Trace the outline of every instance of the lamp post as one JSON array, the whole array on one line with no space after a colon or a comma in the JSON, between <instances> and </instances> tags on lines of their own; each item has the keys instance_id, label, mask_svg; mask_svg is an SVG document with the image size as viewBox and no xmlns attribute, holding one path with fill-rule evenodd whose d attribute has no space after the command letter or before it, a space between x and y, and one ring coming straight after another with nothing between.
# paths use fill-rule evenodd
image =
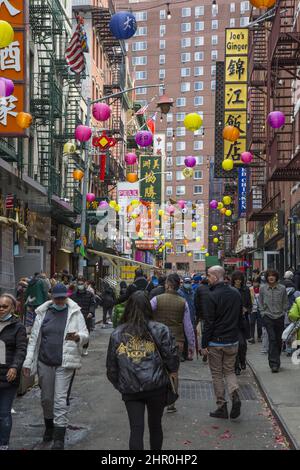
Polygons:
<instances>
[{"instance_id":1,"label":"lamp post","mask_svg":"<svg viewBox=\"0 0 300 470\"><path fill-rule=\"evenodd\" d=\"M83 180L82 201L81 226L80 238L81 237L82 246L84 246L85 237L86 219L86 211L87 207L86 203L86 199L89 181L89 170L90 158L89 160L90 141L85 143L84 178ZM87 109L86 126L90 127L91 115L91 108L93 104L110 99L111 98L116 98L124 94L142 87L140 86L136 86L114 93L110 94L95 100L91 100L91 98L87 98ZM80 255L79 263L79 267L78 274L82 276L83 275L84 261L84 257ZM164 87L164 83L152 85L143 85L143 88L157 88Z\"/></svg>"}]
</instances>

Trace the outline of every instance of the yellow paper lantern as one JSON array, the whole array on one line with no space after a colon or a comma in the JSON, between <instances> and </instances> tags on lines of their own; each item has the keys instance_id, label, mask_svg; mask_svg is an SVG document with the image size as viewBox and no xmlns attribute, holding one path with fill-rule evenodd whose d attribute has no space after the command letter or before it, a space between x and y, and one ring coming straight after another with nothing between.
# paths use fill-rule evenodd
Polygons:
<instances>
[{"instance_id":1,"label":"yellow paper lantern","mask_svg":"<svg viewBox=\"0 0 300 470\"><path fill-rule=\"evenodd\" d=\"M135 199L133 200L132 200L130 204L134 207L136 207L140 205L140 201Z\"/></svg>"},{"instance_id":2,"label":"yellow paper lantern","mask_svg":"<svg viewBox=\"0 0 300 470\"><path fill-rule=\"evenodd\" d=\"M138 175L135 173L128 173L126 177L127 181L131 183L134 183L138 181Z\"/></svg>"},{"instance_id":3,"label":"yellow paper lantern","mask_svg":"<svg viewBox=\"0 0 300 470\"><path fill-rule=\"evenodd\" d=\"M196 236L196 242L198 242L198 244L201 240L202 239L198 236L197 238Z\"/></svg>"},{"instance_id":4,"label":"yellow paper lantern","mask_svg":"<svg viewBox=\"0 0 300 470\"><path fill-rule=\"evenodd\" d=\"M205 251L206 249L207 248L203 245L201 248L201 251Z\"/></svg>"},{"instance_id":5,"label":"yellow paper lantern","mask_svg":"<svg viewBox=\"0 0 300 470\"><path fill-rule=\"evenodd\" d=\"M161 238L161 240L165 240L165 236L162 235Z\"/></svg>"},{"instance_id":6,"label":"yellow paper lantern","mask_svg":"<svg viewBox=\"0 0 300 470\"><path fill-rule=\"evenodd\" d=\"M8 46L13 42L14 38L14 31L11 25L7 22L3 20L0 20L0 49L4 48ZM1 4L3 3L2 1Z\"/></svg>"},{"instance_id":7,"label":"yellow paper lantern","mask_svg":"<svg viewBox=\"0 0 300 470\"><path fill-rule=\"evenodd\" d=\"M115 208L114 208L116 212L119 212L121 210L121 206L118 204L116 204Z\"/></svg>"},{"instance_id":8,"label":"yellow paper lantern","mask_svg":"<svg viewBox=\"0 0 300 470\"><path fill-rule=\"evenodd\" d=\"M229 217L232 215L232 211L230 210L226 210L225 214L228 218Z\"/></svg>"},{"instance_id":9,"label":"yellow paper lantern","mask_svg":"<svg viewBox=\"0 0 300 470\"><path fill-rule=\"evenodd\" d=\"M162 209L161 208L158 212L158 214L161 218L165 213L166 212Z\"/></svg>"},{"instance_id":10,"label":"yellow paper lantern","mask_svg":"<svg viewBox=\"0 0 300 470\"><path fill-rule=\"evenodd\" d=\"M276 0L250 0L250 2L254 7L259 8L271 8L276 2Z\"/></svg>"},{"instance_id":11,"label":"yellow paper lantern","mask_svg":"<svg viewBox=\"0 0 300 470\"><path fill-rule=\"evenodd\" d=\"M213 231L214 232L218 230L218 226L214 225L211 227L212 232Z\"/></svg>"},{"instance_id":12,"label":"yellow paper lantern","mask_svg":"<svg viewBox=\"0 0 300 470\"><path fill-rule=\"evenodd\" d=\"M33 119L31 114L23 112L18 113L18 114L16 118L16 122L19 127L23 129L29 128L32 123L32 121Z\"/></svg>"},{"instance_id":13,"label":"yellow paper lantern","mask_svg":"<svg viewBox=\"0 0 300 470\"><path fill-rule=\"evenodd\" d=\"M167 248L172 248L172 243L170 242L166 242L165 245Z\"/></svg>"},{"instance_id":14,"label":"yellow paper lantern","mask_svg":"<svg viewBox=\"0 0 300 470\"><path fill-rule=\"evenodd\" d=\"M77 169L73 171L73 177L76 181L80 181L83 177L84 176L84 172L82 170L78 169Z\"/></svg>"},{"instance_id":15,"label":"yellow paper lantern","mask_svg":"<svg viewBox=\"0 0 300 470\"><path fill-rule=\"evenodd\" d=\"M115 200L114 202L113 200L109 202L109 206L114 209L115 208L117 204Z\"/></svg>"},{"instance_id":16,"label":"yellow paper lantern","mask_svg":"<svg viewBox=\"0 0 300 470\"><path fill-rule=\"evenodd\" d=\"M210 256L209 253L206 253L205 256L208 257Z\"/></svg>"},{"instance_id":17,"label":"yellow paper lantern","mask_svg":"<svg viewBox=\"0 0 300 470\"><path fill-rule=\"evenodd\" d=\"M232 201L231 197L229 196L225 196L224 195L223 200L224 205L230 205Z\"/></svg>"},{"instance_id":18,"label":"yellow paper lantern","mask_svg":"<svg viewBox=\"0 0 300 470\"><path fill-rule=\"evenodd\" d=\"M135 213L131 215L131 218L134 219L138 218L138 214Z\"/></svg>"},{"instance_id":19,"label":"yellow paper lantern","mask_svg":"<svg viewBox=\"0 0 300 470\"><path fill-rule=\"evenodd\" d=\"M217 207L220 211L224 206L222 202L219 202Z\"/></svg>"},{"instance_id":20,"label":"yellow paper lantern","mask_svg":"<svg viewBox=\"0 0 300 470\"><path fill-rule=\"evenodd\" d=\"M219 240L216 236L213 240L213 243L217 244L219 241Z\"/></svg>"},{"instance_id":21,"label":"yellow paper lantern","mask_svg":"<svg viewBox=\"0 0 300 470\"><path fill-rule=\"evenodd\" d=\"M158 251L160 252L158 253L160 253L164 252L163 251L162 247L161 249L160 247Z\"/></svg>"},{"instance_id":22,"label":"yellow paper lantern","mask_svg":"<svg viewBox=\"0 0 300 470\"><path fill-rule=\"evenodd\" d=\"M186 129L192 131L196 131L201 127L203 122L202 118L199 114L195 113L190 113L186 115L184 119L184 125Z\"/></svg>"},{"instance_id":23,"label":"yellow paper lantern","mask_svg":"<svg viewBox=\"0 0 300 470\"><path fill-rule=\"evenodd\" d=\"M141 230L139 233L138 231L138 236L139 238L143 238L144 234Z\"/></svg>"},{"instance_id":24,"label":"yellow paper lantern","mask_svg":"<svg viewBox=\"0 0 300 470\"><path fill-rule=\"evenodd\" d=\"M184 168L184 170L182 172L183 175L186 179L189 178L193 177L194 172L192 168Z\"/></svg>"},{"instance_id":25,"label":"yellow paper lantern","mask_svg":"<svg viewBox=\"0 0 300 470\"><path fill-rule=\"evenodd\" d=\"M71 154L76 152L76 145L74 143L68 142L64 144L63 151L64 154Z\"/></svg>"},{"instance_id":26,"label":"yellow paper lantern","mask_svg":"<svg viewBox=\"0 0 300 470\"><path fill-rule=\"evenodd\" d=\"M193 227L191 228L196 228L197 226L197 222L193 221L191 225Z\"/></svg>"},{"instance_id":27,"label":"yellow paper lantern","mask_svg":"<svg viewBox=\"0 0 300 470\"><path fill-rule=\"evenodd\" d=\"M158 242L158 240L156 239L154 239L154 244L157 244Z\"/></svg>"},{"instance_id":28,"label":"yellow paper lantern","mask_svg":"<svg viewBox=\"0 0 300 470\"><path fill-rule=\"evenodd\" d=\"M166 246L165 244L160 247L162 248L160 249L165 250Z\"/></svg>"},{"instance_id":29,"label":"yellow paper lantern","mask_svg":"<svg viewBox=\"0 0 300 470\"><path fill-rule=\"evenodd\" d=\"M230 158L226 158L228 159L223 160L222 165L223 170L226 171L231 171L233 169L234 165L234 163L232 159Z\"/></svg>"},{"instance_id":30,"label":"yellow paper lantern","mask_svg":"<svg viewBox=\"0 0 300 470\"><path fill-rule=\"evenodd\" d=\"M187 254L190 258L192 256L192 252L190 252Z\"/></svg>"},{"instance_id":31,"label":"yellow paper lantern","mask_svg":"<svg viewBox=\"0 0 300 470\"><path fill-rule=\"evenodd\" d=\"M223 130L223 136L224 140L227 140L231 142L235 142L240 136L240 132L238 128L234 126L225 126Z\"/></svg>"}]
</instances>

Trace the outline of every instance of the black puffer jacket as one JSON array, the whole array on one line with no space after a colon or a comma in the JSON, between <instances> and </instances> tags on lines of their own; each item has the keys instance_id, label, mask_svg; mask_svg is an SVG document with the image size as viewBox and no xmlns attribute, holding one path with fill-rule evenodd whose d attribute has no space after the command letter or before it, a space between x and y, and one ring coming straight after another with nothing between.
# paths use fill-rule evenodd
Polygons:
<instances>
[{"instance_id":1,"label":"black puffer jacket","mask_svg":"<svg viewBox=\"0 0 300 470\"><path fill-rule=\"evenodd\" d=\"M79 305L79 306L84 317L85 317L90 313L92 313L94 317L95 316L95 312L96 304L95 296L90 292L86 290L82 292L76 291L70 298Z\"/></svg>"},{"instance_id":2,"label":"black puffer jacket","mask_svg":"<svg viewBox=\"0 0 300 470\"><path fill-rule=\"evenodd\" d=\"M210 287L210 291L207 297L207 305L205 317L204 328L202 339L202 348L207 348L210 341L218 343L233 343L238 341L238 334L239 330L244 331L244 326L242 310L242 301L241 296L238 290L222 282Z\"/></svg>"},{"instance_id":3,"label":"black puffer jacket","mask_svg":"<svg viewBox=\"0 0 300 470\"><path fill-rule=\"evenodd\" d=\"M129 394L141 392L153 391L165 386L168 382L167 376L164 370L158 353L154 344L150 338L144 339L134 336L126 332L126 328L127 324L122 324L112 333L108 349L106 362L107 372L107 377L117 390L124 394ZM148 326L158 346L166 368L171 372L176 372L179 367L179 359L176 348L175 340L168 327L158 322L150 321Z\"/></svg>"},{"instance_id":4,"label":"black puffer jacket","mask_svg":"<svg viewBox=\"0 0 300 470\"><path fill-rule=\"evenodd\" d=\"M0 333L0 343L3 342L5 346L5 364L0 364L0 390L9 386L10 385L19 385L22 366L26 356L27 345L26 330L24 326L17 318L13 316L8 324L3 329ZM17 376L14 382L8 382L6 377L7 373L10 368L14 368L17 369Z\"/></svg>"}]
</instances>

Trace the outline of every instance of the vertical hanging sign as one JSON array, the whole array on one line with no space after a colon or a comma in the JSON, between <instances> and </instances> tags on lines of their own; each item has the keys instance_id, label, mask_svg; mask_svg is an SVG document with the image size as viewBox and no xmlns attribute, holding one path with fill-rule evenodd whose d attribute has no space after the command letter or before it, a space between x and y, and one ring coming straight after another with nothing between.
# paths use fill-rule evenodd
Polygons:
<instances>
[{"instance_id":1,"label":"vertical hanging sign","mask_svg":"<svg viewBox=\"0 0 300 470\"><path fill-rule=\"evenodd\" d=\"M162 177L161 173L162 169L162 156L140 156L140 198L144 201L152 202L156 204L160 204L162 191L161 190Z\"/></svg>"},{"instance_id":2,"label":"vertical hanging sign","mask_svg":"<svg viewBox=\"0 0 300 470\"><path fill-rule=\"evenodd\" d=\"M239 218L242 218L246 217L247 203L247 185L248 173L246 168L242 167L241 166L238 170L238 214Z\"/></svg>"},{"instance_id":3,"label":"vertical hanging sign","mask_svg":"<svg viewBox=\"0 0 300 470\"><path fill-rule=\"evenodd\" d=\"M2 0L0 3L0 19L6 21L13 27L15 33L13 42L8 47L0 49L0 77L11 79L14 83L14 90L13 94L7 97L0 97L0 136L4 137L25 136L25 131L18 126L16 122L16 117L18 113L25 110L25 93L26 71L25 12L25 4L24 0Z\"/></svg>"}]
</instances>

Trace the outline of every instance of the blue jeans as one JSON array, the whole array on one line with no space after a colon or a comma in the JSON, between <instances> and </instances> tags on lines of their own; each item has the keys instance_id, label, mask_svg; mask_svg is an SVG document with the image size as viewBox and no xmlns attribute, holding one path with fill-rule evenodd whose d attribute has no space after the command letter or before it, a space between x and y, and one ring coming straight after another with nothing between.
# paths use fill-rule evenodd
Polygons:
<instances>
[{"instance_id":1,"label":"blue jeans","mask_svg":"<svg viewBox=\"0 0 300 470\"><path fill-rule=\"evenodd\" d=\"M17 393L18 387L9 385L5 388L0 388L0 446L4 446L8 445L11 431L12 427L12 421L11 410L13 402Z\"/></svg>"}]
</instances>

